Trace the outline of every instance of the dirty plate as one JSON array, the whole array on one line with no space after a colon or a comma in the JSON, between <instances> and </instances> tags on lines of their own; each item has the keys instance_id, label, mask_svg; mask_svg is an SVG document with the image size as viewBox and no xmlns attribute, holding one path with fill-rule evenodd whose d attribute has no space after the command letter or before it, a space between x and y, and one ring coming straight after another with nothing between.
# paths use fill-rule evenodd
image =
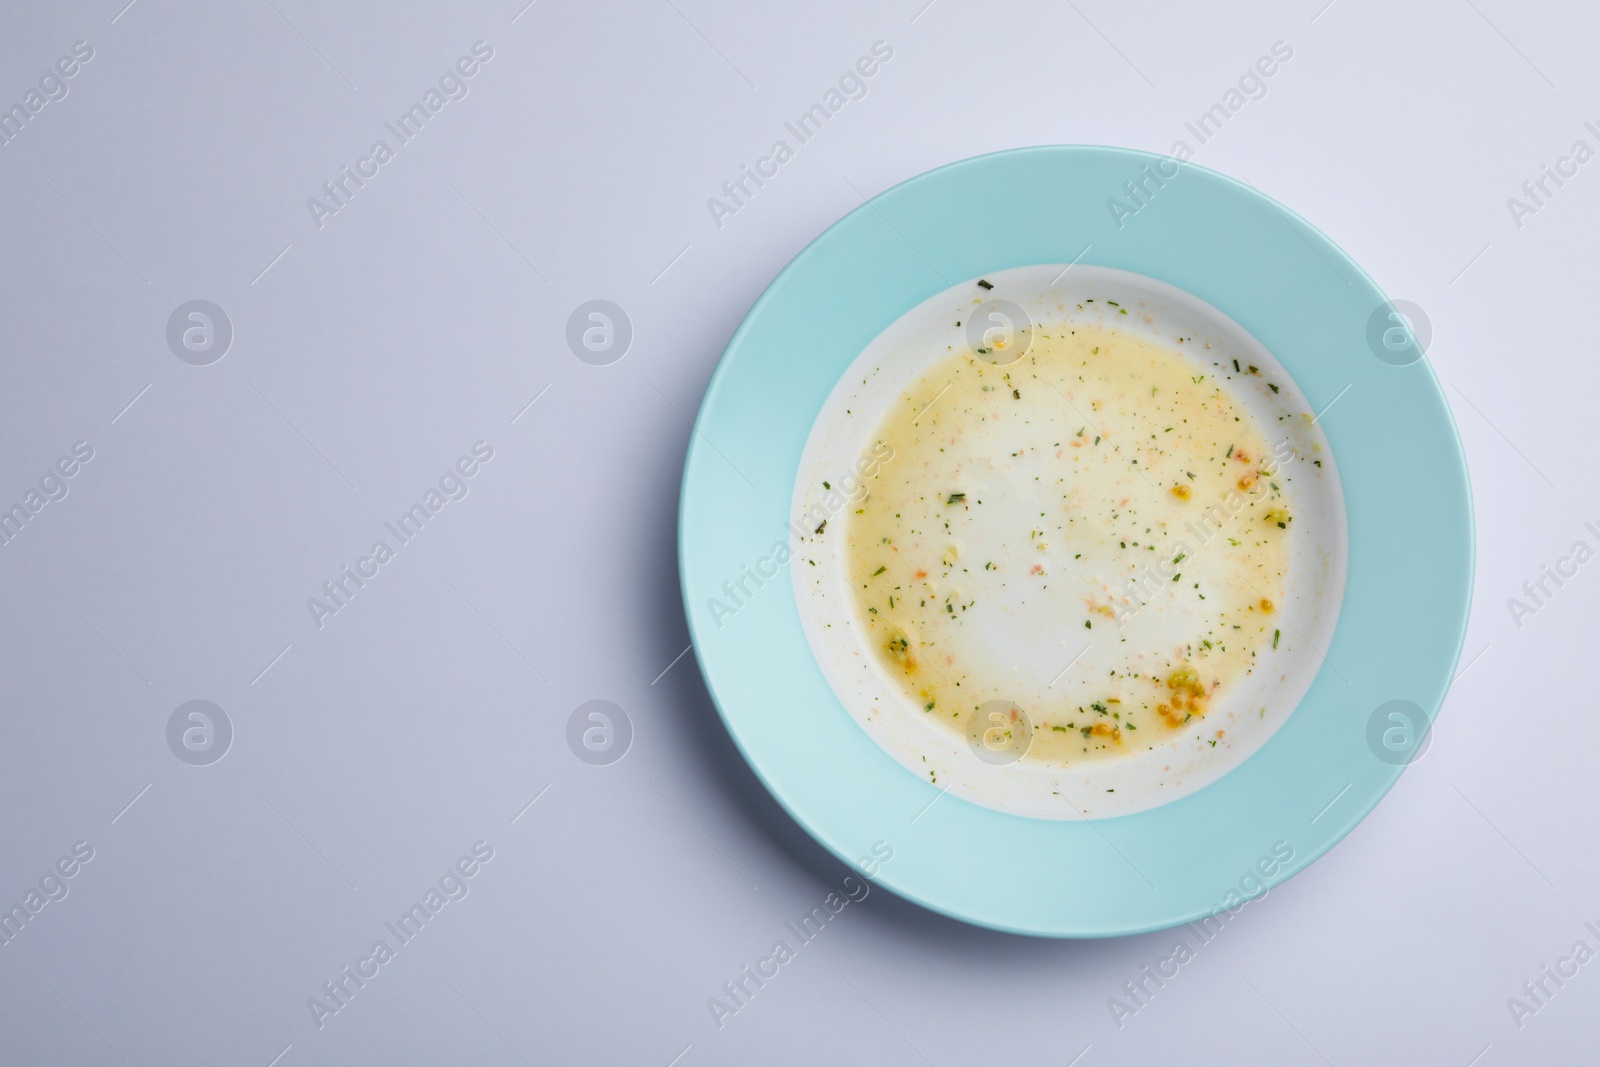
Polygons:
<instances>
[{"instance_id":1,"label":"dirty plate","mask_svg":"<svg viewBox=\"0 0 1600 1067\"><path fill-rule=\"evenodd\" d=\"M896 893L949 916L1009 932L1060 937L1111 936L1168 927L1234 909L1319 858L1377 804L1407 764L1422 755L1461 647L1470 596L1473 544L1467 471L1450 413L1424 356L1428 329L1414 307L1389 300L1349 257L1298 216L1247 186L1190 163L1124 150L1077 146L1022 149L963 161L911 179L848 214L797 256L765 291L729 344L707 391L689 448L680 507L680 575L695 652L712 696L739 749L774 796L822 844ZM1039 307L1058 289L1078 295L1106 286L1217 331L1219 342L1263 353L1315 421L1306 439L1330 457L1321 531L1332 577L1281 611L1295 657L1274 688L1260 690L1261 722L1221 759L1197 759L1174 789L1164 774L1125 771L1127 797L1112 797L1094 776L1069 781L1059 803L1013 763L950 754L944 778L914 769L904 741L875 728L799 589L823 546L797 486L814 428L849 370L917 309L967 295L978 279L998 278Z\"/></svg>"}]
</instances>

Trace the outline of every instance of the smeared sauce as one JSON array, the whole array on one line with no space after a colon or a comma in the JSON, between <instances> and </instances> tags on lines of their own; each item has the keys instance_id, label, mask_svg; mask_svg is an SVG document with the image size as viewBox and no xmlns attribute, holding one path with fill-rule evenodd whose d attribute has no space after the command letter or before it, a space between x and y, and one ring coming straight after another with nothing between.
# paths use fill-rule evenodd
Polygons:
<instances>
[{"instance_id":1,"label":"smeared sauce","mask_svg":"<svg viewBox=\"0 0 1600 1067\"><path fill-rule=\"evenodd\" d=\"M1026 759L1065 764L1143 752L1189 730L1216 741L1205 714L1234 681L1267 665L1279 642L1292 508L1281 466L1293 453L1281 428L1260 425L1234 391L1278 389L1253 368L1210 358L1185 338L1165 344L1125 330L1075 322L1064 307L1062 321L1039 324L1023 357L1001 366L954 348L899 397L875 435L895 453L847 521L846 565L859 617L884 670L919 712L960 735L973 711L992 699L1015 701L1032 718L1032 740Z\"/></svg>"}]
</instances>

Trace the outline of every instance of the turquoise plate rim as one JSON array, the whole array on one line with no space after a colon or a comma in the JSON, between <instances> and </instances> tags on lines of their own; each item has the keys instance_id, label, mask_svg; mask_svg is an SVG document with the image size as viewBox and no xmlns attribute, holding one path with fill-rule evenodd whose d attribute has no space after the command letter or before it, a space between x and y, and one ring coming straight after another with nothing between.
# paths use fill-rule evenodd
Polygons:
<instances>
[{"instance_id":1,"label":"turquoise plate rim","mask_svg":"<svg viewBox=\"0 0 1600 1067\"><path fill-rule=\"evenodd\" d=\"M1131 149L1061 144L1021 148L963 159L910 178L861 204L814 239L770 283L735 332L710 380L690 438L680 495L678 569L695 658L719 714L752 770L791 817L841 860L867 868L879 885L934 911L993 930L1050 937L1112 937L1226 918L1327 852L1377 806L1407 765L1378 758L1369 740L1369 723L1387 700L1408 699L1434 720L1460 657L1471 599L1475 551L1469 474L1452 414L1426 356L1401 367L1376 357L1368 324L1391 301L1353 260L1300 216L1251 187L1193 163ZM788 511L801 449L823 399L865 344L906 311L953 284L1012 266L1075 261L1145 274L1187 290L1230 316L1275 353L1313 408L1337 401L1321 419L1344 486L1351 558L1340 618L1313 686L1266 745L1217 782L1160 808L1104 820L1046 821L1007 815L946 795L905 769L867 737L829 689L803 635L787 565L765 580L747 580L733 616L709 610L712 596L729 605L724 583L775 565L774 545L789 544ZM1133 201L1122 183L1142 180L1143 197Z\"/></svg>"}]
</instances>

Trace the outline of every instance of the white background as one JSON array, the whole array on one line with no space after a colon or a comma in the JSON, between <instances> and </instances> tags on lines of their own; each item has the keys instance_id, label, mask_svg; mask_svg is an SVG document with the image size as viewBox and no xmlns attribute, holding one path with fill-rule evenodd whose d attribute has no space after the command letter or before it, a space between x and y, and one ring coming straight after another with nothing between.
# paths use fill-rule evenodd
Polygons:
<instances>
[{"instance_id":1,"label":"white background","mask_svg":"<svg viewBox=\"0 0 1600 1067\"><path fill-rule=\"evenodd\" d=\"M10 507L78 440L95 456L0 554L0 903L16 902L78 840L95 855L0 951L0 1060L33 1064L1002 1063L1543 1064L1593 1061L1600 962L1590 962L1519 1028L1506 1002L1600 923L1593 622L1600 586L1591 563L1518 627L1506 603L1598 521L1591 317L1600 163L1587 164L1518 228L1505 202L1600 120L1596 17L1586 9L1485 0L1208 5L893 3L756 7L708 0L462 5L116 0L0 9L0 104L17 103L77 40L95 55L0 153L0 505ZM1250 907L1119 1029L1106 1002L1171 948L1172 933L1082 944L1036 941L971 929L879 892L844 912L719 1030L706 1004L847 873L784 816L737 757L689 657L675 569L675 502L691 417L723 345L765 284L815 235L866 197L931 167L982 152L1048 142L1166 150L1278 40L1294 56L1195 158L1294 207L1433 323L1432 360L1454 410L1472 470L1479 548L1475 607L1462 664L1429 750L1364 824L1309 870ZM705 202L881 39L894 59L736 215L715 226ZM478 840L495 850L469 887L319 1028L307 1003ZM480 439L495 458L320 629L305 604ZM306 205L479 39L495 53L454 100L319 229ZM636 331L626 358L605 368L580 363L563 340L568 314L593 297L620 303ZM582 764L566 744L567 716L591 698L615 701L635 725L631 751L610 767ZM225 759L203 768L179 762L164 735L175 707L197 697L222 706L236 731ZM223 360L196 368L167 349L167 317L194 297L220 304L236 334Z\"/></svg>"}]
</instances>

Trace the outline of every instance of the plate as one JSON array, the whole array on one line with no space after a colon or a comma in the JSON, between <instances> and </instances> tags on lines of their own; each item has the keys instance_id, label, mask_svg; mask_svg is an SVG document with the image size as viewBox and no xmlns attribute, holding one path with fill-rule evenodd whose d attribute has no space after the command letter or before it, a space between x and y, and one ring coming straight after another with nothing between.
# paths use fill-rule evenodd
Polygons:
<instances>
[{"instance_id":1,"label":"plate","mask_svg":"<svg viewBox=\"0 0 1600 1067\"><path fill-rule=\"evenodd\" d=\"M1062 937L1116 936L1200 921L1210 927L1322 855L1375 806L1408 764L1421 756L1459 655L1470 601L1473 545L1466 466L1445 399L1417 340L1422 326L1386 296L1347 255L1297 215L1249 187L1191 163L1123 149L1058 145L969 158L904 182L849 213L802 251L766 289L732 339L710 383L690 442L680 502L679 569L693 645L711 696L743 756L781 805L824 846L897 894L965 922L1018 933ZM792 568L812 563L795 483L813 426L847 371L897 321L929 300L990 275L1057 267L1067 274L1144 280L1153 291L1179 293L1271 354L1315 418L1336 466L1345 520L1343 589L1329 626L1296 633L1314 661L1274 713L1278 724L1230 767L1164 802L1120 813L1075 798L1072 811L1042 818L977 803L908 769L867 733L841 701L809 642Z\"/></svg>"}]
</instances>

